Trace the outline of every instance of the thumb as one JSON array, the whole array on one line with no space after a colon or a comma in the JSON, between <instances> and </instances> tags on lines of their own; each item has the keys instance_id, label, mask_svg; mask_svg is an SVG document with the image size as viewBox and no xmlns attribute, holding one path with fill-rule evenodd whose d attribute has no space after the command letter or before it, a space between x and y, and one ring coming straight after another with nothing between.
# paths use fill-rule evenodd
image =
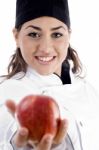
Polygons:
<instances>
[{"instance_id":1,"label":"thumb","mask_svg":"<svg viewBox=\"0 0 99 150\"><path fill-rule=\"evenodd\" d=\"M14 101L12 100L7 100L5 103L6 106L8 110L12 115L14 117L16 109L16 105Z\"/></svg>"}]
</instances>

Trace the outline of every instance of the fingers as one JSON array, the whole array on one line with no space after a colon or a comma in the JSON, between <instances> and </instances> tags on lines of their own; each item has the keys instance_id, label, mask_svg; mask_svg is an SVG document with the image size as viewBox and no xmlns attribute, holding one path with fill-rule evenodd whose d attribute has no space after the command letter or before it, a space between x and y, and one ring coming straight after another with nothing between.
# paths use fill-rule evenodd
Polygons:
<instances>
[{"instance_id":1,"label":"fingers","mask_svg":"<svg viewBox=\"0 0 99 150\"><path fill-rule=\"evenodd\" d=\"M50 150L52 145L53 140L53 136L49 134L48 134L44 135L44 136L38 145L36 149L37 150Z\"/></svg>"},{"instance_id":2,"label":"fingers","mask_svg":"<svg viewBox=\"0 0 99 150\"><path fill-rule=\"evenodd\" d=\"M61 121L60 124L59 130L54 140L54 144L60 144L62 142L66 135L67 133L68 123L69 122L65 119Z\"/></svg>"},{"instance_id":3,"label":"fingers","mask_svg":"<svg viewBox=\"0 0 99 150\"><path fill-rule=\"evenodd\" d=\"M10 100L7 100L5 103L6 106L8 110L12 115L13 116L14 116L16 108L16 103L15 105L14 101Z\"/></svg>"},{"instance_id":4,"label":"fingers","mask_svg":"<svg viewBox=\"0 0 99 150\"><path fill-rule=\"evenodd\" d=\"M13 139L14 144L18 147L22 147L26 145L27 145L28 141L28 136L29 134L28 129L24 128L20 128L17 132Z\"/></svg>"}]
</instances>

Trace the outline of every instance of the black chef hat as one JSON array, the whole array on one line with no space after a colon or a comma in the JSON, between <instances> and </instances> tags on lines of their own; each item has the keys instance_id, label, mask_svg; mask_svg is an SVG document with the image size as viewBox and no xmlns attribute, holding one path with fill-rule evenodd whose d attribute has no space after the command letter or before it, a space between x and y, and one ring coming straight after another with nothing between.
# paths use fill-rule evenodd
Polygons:
<instances>
[{"instance_id":1,"label":"black chef hat","mask_svg":"<svg viewBox=\"0 0 99 150\"><path fill-rule=\"evenodd\" d=\"M39 17L46 16L53 17L63 22L64 23L70 28L70 19L69 15L68 0L16 0L16 18L15 27L17 28L24 23L31 20Z\"/></svg>"}]
</instances>

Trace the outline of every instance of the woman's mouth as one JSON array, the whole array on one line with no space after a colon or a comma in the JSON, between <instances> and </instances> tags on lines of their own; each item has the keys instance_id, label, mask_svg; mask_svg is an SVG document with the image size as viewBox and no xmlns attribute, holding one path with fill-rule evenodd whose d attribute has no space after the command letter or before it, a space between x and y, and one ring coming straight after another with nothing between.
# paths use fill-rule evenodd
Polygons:
<instances>
[{"instance_id":1,"label":"woman's mouth","mask_svg":"<svg viewBox=\"0 0 99 150\"><path fill-rule=\"evenodd\" d=\"M36 59L42 64L47 64L55 59L56 56L35 56Z\"/></svg>"}]
</instances>

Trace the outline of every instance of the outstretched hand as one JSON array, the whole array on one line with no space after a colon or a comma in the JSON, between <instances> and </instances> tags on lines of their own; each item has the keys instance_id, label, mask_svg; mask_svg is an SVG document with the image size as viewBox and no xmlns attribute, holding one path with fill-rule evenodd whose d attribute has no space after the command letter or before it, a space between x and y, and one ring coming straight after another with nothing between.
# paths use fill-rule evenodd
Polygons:
<instances>
[{"instance_id":1,"label":"outstretched hand","mask_svg":"<svg viewBox=\"0 0 99 150\"><path fill-rule=\"evenodd\" d=\"M55 146L61 143L66 136L67 132L68 125L68 121L65 119L60 121L60 125L59 130L55 138L52 138L54 137L50 134L48 134L44 135L40 142L41 143L34 144L36 143L31 142L28 137L29 137L29 133L28 129L24 127L20 127L17 131L15 135L13 140L14 144L18 147L24 147L26 145L30 145L34 147L35 147L36 150L50 150L53 145ZM14 117L15 117L16 107L16 106L15 102L11 100L7 100L5 104L8 110L12 115Z\"/></svg>"}]
</instances>

